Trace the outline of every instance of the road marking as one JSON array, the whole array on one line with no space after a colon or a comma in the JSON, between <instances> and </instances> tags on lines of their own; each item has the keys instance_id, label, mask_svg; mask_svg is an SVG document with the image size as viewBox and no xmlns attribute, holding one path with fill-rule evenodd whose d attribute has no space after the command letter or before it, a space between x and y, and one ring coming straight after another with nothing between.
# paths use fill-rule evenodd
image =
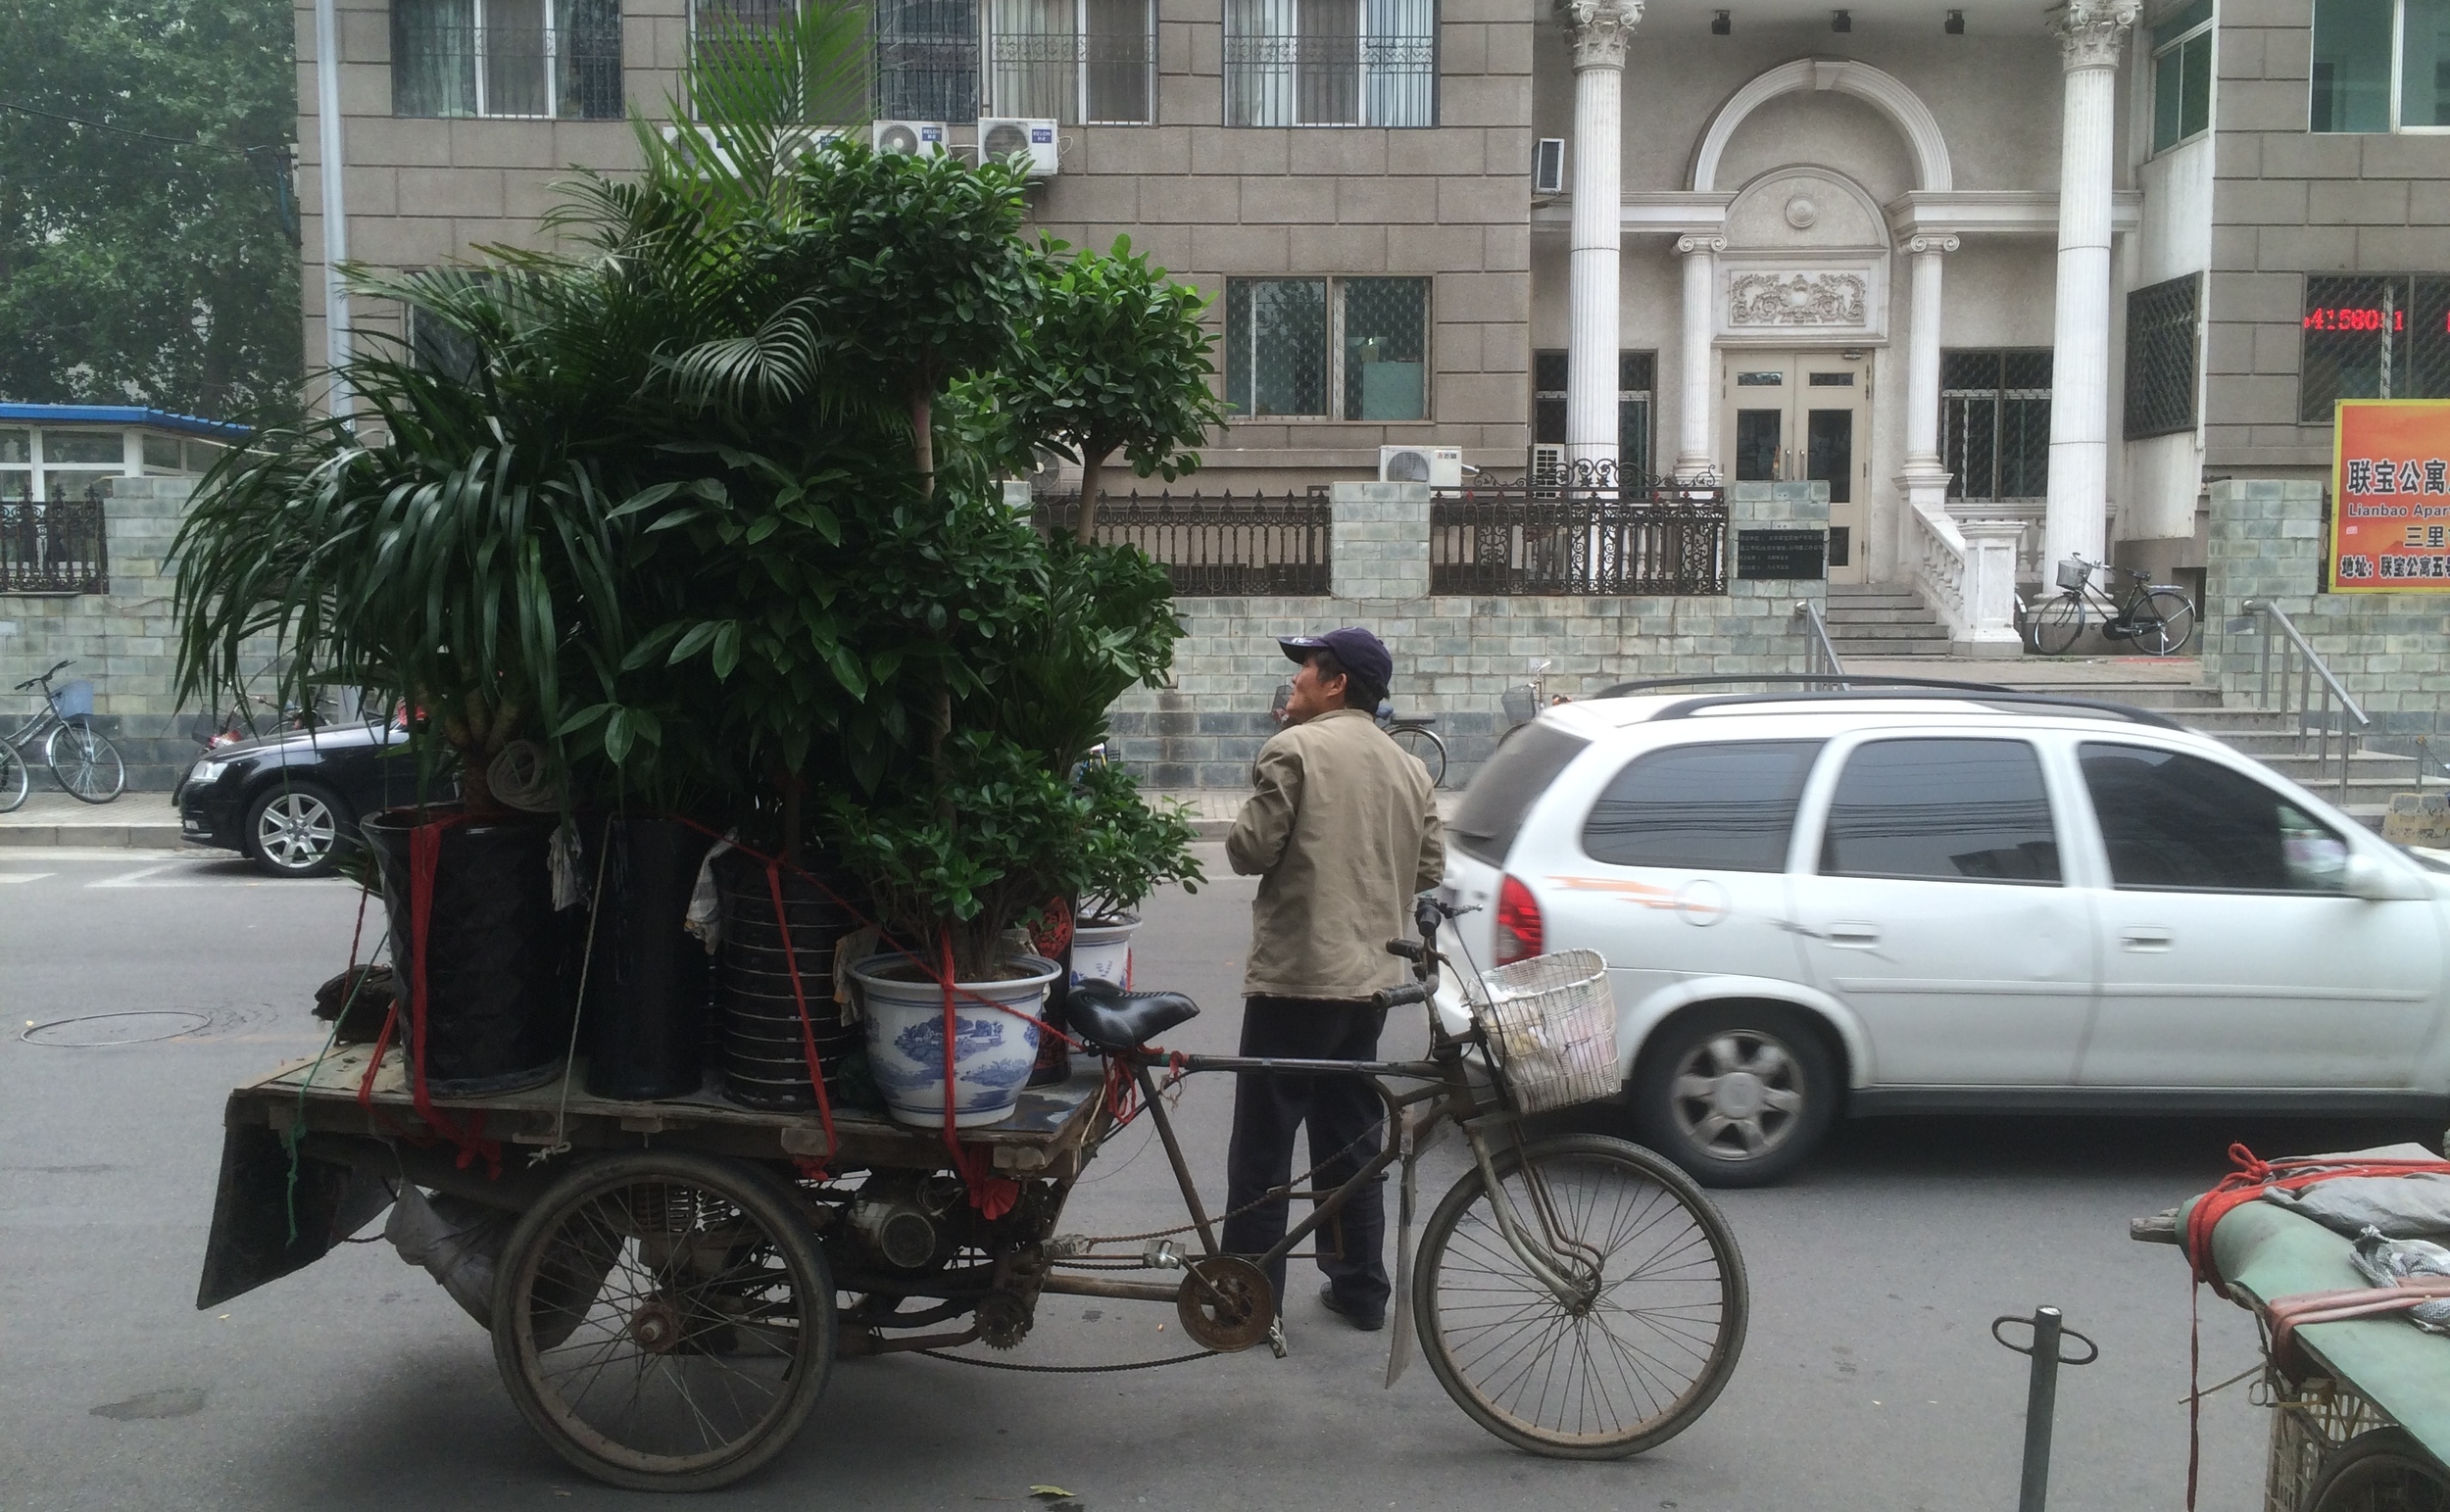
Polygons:
<instances>
[{"instance_id":1,"label":"road marking","mask_svg":"<svg viewBox=\"0 0 2450 1512\"><path fill-rule=\"evenodd\" d=\"M147 889L276 886L286 888L306 886L355 886L342 876L314 879L272 878L257 874L192 876L199 861L211 862L205 858L187 858L153 866L83 884L90 889ZM190 873L184 877L151 880L164 873ZM211 859L232 860L236 857L218 857Z\"/></svg>"},{"instance_id":2,"label":"road marking","mask_svg":"<svg viewBox=\"0 0 2450 1512\"><path fill-rule=\"evenodd\" d=\"M42 873L0 873L0 884L32 882L54 875L54 873L46 872Z\"/></svg>"}]
</instances>

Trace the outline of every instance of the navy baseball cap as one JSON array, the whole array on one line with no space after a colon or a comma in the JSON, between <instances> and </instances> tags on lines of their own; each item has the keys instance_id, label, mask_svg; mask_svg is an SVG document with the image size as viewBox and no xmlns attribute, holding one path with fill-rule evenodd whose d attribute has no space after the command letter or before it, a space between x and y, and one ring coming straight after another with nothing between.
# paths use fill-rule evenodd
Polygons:
<instances>
[{"instance_id":1,"label":"navy baseball cap","mask_svg":"<svg viewBox=\"0 0 2450 1512\"><path fill-rule=\"evenodd\" d=\"M1386 689L1392 682L1392 657L1382 642L1369 629L1346 626L1317 635L1279 637L1279 643L1286 656L1295 662L1306 662L1313 654L1322 650L1331 653L1348 673L1362 683Z\"/></svg>"}]
</instances>

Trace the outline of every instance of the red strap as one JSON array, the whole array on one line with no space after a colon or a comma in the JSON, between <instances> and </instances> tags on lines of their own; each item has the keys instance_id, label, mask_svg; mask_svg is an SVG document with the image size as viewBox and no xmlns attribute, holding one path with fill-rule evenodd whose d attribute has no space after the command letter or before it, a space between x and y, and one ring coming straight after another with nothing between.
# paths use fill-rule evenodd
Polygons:
<instances>
[{"instance_id":1,"label":"red strap","mask_svg":"<svg viewBox=\"0 0 2450 1512\"><path fill-rule=\"evenodd\" d=\"M820 1062L813 1041L803 981L797 966L791 929L780 886L779 861L767 860L765 873L797 1007L806 1066L815 1093L820 1120L826 1139L826 1153L822 1161L800 1161L801 1170L814 1179L824 1179L825 1166L837 1149L838 1146Z\"/></svg>"}]
</instances>

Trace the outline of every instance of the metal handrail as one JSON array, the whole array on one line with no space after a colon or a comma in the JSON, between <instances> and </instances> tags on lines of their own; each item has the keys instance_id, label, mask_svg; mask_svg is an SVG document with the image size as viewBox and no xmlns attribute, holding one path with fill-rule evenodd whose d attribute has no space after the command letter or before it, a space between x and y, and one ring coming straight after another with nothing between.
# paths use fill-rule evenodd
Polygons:
<instances>
[{"instance_id":1,"label":"metal handrail","mask_svg":"<svg viewBox=\"0 0 2450 1512\"><path fill-rule=\"evenodd\" d=\"M2278 605L2266 600L2248 600L2240 606L2243 612L2260 616L2262 626L2259 659L2262 708L2295 716L2300 743L2311 733L2315 737L2318 780L2331 768L2331 731L2335 715L2340 732L2336 783L2337 801L2343 808L2348 803L2351 758L2373 723L2291 619ZM2278 703L2274 702L2275 672L2278 676ZM2322 701L2318 711L2315 702L2318 690Z\"/></svg>"},{"instance_id":2,"label":"metal handrail","mask_svg":"<svg viewBox=\"0 0 2450 1512\"><path fill-rule=\"evenodd\" d=\"M1794 613L1805 620L1807 640L1806 653L1806 675L1843 677L1845 670L1832 641L1820 607L1809 600L1800 600L1795 605ZM1852 684L1841 682L1838 685L1842 689L1850 688Z\"/></svg>"}]
</instances>

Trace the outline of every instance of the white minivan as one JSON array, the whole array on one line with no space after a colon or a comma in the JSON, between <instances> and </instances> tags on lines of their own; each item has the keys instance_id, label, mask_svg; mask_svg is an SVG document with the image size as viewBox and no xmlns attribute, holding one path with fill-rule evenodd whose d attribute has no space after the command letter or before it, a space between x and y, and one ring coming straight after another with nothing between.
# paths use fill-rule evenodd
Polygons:
<instances>
[{"instance_id":1,"label":"white minivan","mask_svg":"<svg viewBox=\"0 0 2450 1512\"><path fill-rule=\"evenodd\" d=\"M1628 1107L1642 1137L1705 1182L1729 1186L1771 1182L1796 1165L1838 1116L1925 1111L2272 1111L2435 1115L2450 1109L2450 1043L2443 1006L2450 871L2394 847L2272 770L2148 711L2037 695L1899 689L1758 694L1644 694L1559 705L1511 734L1470 784L1449 826L1445 892L1470 955L1483 966L1563 949L1594 948L1610 965Z\"/></svg>"}]
</instances>

